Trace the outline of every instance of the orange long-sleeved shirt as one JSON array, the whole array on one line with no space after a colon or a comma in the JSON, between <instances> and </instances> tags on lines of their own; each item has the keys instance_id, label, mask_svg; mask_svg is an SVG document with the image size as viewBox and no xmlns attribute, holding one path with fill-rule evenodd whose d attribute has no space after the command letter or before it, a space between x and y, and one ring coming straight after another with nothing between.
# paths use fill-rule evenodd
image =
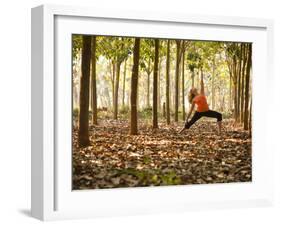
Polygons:
<instances>
[{"instance_id":1,"label":"orange long-sleeved shirt","mask_svg":"<svg viewBox=\"0 0 281 226\"><path fill-rule=\"evenodd\" d=\"M201 94L199 96L198 94L195 98L194 96L193 102L197 105L197 111L200 112L204 112L209 110L209 105L208 107L206 96Z\"/></svg>"}]
</instances>

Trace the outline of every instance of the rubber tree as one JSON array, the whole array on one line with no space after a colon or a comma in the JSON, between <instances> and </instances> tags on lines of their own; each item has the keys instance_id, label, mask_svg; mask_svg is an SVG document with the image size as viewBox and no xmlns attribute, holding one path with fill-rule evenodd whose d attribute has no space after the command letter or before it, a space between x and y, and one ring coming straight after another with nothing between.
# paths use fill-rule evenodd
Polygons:
<instances>
[{"instance_id":1,"label":"rubber tree","mask_svg":"<svg viewBox=\"0 0 281 226\"><path fill-rule=\"evenodd\" d=\"M93 125L97 125L97 96L96 79L96 36L92 36L92 53L91 57L92 67L91 82L92 86L91 90L92 102L92 123Z\"/></svg>"},{"instance_id":2,"label":"rubber tree","mask_svg":"<svg viewBox=\"0 0 281 226\"><path fill-rule=\"evenodd\" d=\"M244 129L247 130L249 129L249 104L250 96L249 92L250 88L250 77L252 62L252 44L248 44L247 47L248 54L247 61L246 75L245 82L245 98L244 115Z\"/></svg>"},{"instance_id":3,"label":"rubber tree","mask_svg":"<svg viewBox=\"0 0 281 226\"><path fill-rule=\"evenodd\" d=\"M127 64L127 60L125 60L123 74L123 79L122 94L122 106L123 110L125 106L125 96L126 82L126 78Z\"/></svg>"},{"instance_id":4,"label":"rubber tree","mask_svg":"<svg viewBox=\"0 0 281 226\"><path fill-rule=\"evenodd\" d=\"M158 84L158 73L159 67L158 69L159 59L159 39L156 39L154 40L155 44L155 49L154 62L153 79L153 127L154 129L158 128L158 109L157 98L158 90L157 92Z\"/></svg>"},{"instance_id":5,"label":"rubber tree","mask_svg":"<svg viewBox=\"0 0 281 226\"><path fill-rule=\"evenodd\" d=\"M136 135L138 132L138 127L137 108L137 88L138 84L139 68L140 48L140 38L135 38L134 48L133 53L133 65L131 81L131 96L130 100L131 104L130 126L130 134L132 135Z\"/></svg>"},{"instance_id":6,"label":"rubber tree","mask_svg":"<svg viewBox=\"0 0 281 226\"><path fill-rule=\"evenodd\" d=\"M174 117L175 122L178 122L178 115L179 97L179 75L180 65L180 61L181 55L180 57L181 40L176 40L176 59L175 76L175 102Z\"/></svg>"},{"instance_id":7,"label":"rubber tree","mask_svg":"<svg viewBox=\"0 0 281 226\"><path fill-rule=\"evenodd\" d=\"M182 72L181 77L182 75L181 79L182 77L182 119L184 122L185 118L185 49L183 49L182 56Z\"/></svg>"},{"instance_id":8,"label":"rubber tree","mask_svg":"<svg viewBox=\"0 0 281 226\"><path fill-rule=\"evenodd\" d=\"M170 122L170 40L168 40L167 43L166 60L166 121L169 126Z\"/></svg>"},{"instance_id":9,"label":"rubber tree","mask_svg":"<svg viewBox=\"0 0 281 226\"><path fill-rule=\"evenodd\" d=\"M85 35L84 37L83 35L82 48L82 55L81 64L82 72L80 82L80 104L79 119L79 123L78 142L80 147L84 147L89 145L90 144L89 135L89 93L90 75L91 53L91 36Z\"/></svg>"}]
</instances>

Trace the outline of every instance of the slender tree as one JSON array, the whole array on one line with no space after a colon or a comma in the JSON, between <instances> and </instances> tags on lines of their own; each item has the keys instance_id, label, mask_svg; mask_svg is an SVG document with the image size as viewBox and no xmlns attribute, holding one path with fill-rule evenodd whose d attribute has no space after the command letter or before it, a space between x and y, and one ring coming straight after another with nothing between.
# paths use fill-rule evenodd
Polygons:
<instances>
[{"instance_id":1,"label":"slender tree","mask_svg":"<svg viewBox=\"0 0 281 226\"><path fill-rule=\"evenodd\" d=\"M123 87L122 92L123 90L122 95L122 106L124 110L125 104L125 94L126 80L126 74L127 66L126 68L127 61L126 59L124 65L123 80Z\"/></svg>"},{"instance_id":2,"label":"slender tree","mask_svg":"<svg viewBox=\"0 0 281 226\"><path fill-rule=\"evenodd\" d=\"M111 60L112 64L112 73L111 77L112 93L112 105L113 103L112 107L114 110L114 105L115 105L114 101L115 97L115 85L116 69L116 62L113 58L113 60Z\"/></svg>"},{"instance_id":3,"label":"slender tree","mask_svg":"<svg viewBox=\"0 0 281 226\"><path fill-rule=\"evenodd\" d=\"M149 57L147 72L147 101L146 99L147 104L147 108L150 108L150 76L151 72L150 69L151 71L150 67L151 69L150 63L151 65L151 60Z\"/></svg>"},{"instance_id":4,"label":"slender tree","mask_svg":"<svg viewBox=\"0 0 281 226\"><path fill-rule=\"evenodd\" d=\"M92 74L91 78L92 90L92 123L93 125L97 125L97 99L96 82L96 36L92 36Z\"/></svg>"},{"instance_id":5,"label":"slender tree","mask_svg":"<svg viewBox=\"0 0 281 226\"><path fill-rule=\"evenodd\" d=\"M167 41L166 64L166 119L168 126L170 123L170 40Z\"/></svg>"},{"instance_id":6,"label":"slender tree","mask_svg":"<svg viewBox=\"0 0 281 226\"><path fill-rule=\"evenodd\" d=\"M80 104L79 121L79 125L78 142L80 147L84 147L89 145L90 144L89 137L89 91L90 75L91 53L91 36L85 35L84 37L83 35L82 54L82 58L81 63L82 73L80 81Z\"/></svg>"},{"instance_id":7,"label":"slender tree","mask_svg":"<svg viewBox=\"0 0 281 226\"><path fill-rule=\"evenodd\" d=\"M116 78L115 82L114 95L114 119L117 119L118 113L118 102L119 86L120 74L120 70L121 62L119 61L117 61L116 66L116 74L115 78Z\"/></svg>"},{"instance_id":8,"label":"slender tree","mask_svg":"<svg viewBox=\"0 0 281 226\"><path fill-rule=\"evenodd\" d=\"M214 54L212 61L212 80L211 85L212 97L211 101L212 99L211 103L212 109L215 109L215 89L214 85L215 81L215 66L216 68L215 61L215 56Z\"/></svg>"},{"instance_id":9,"label":"slender tree","mask_svg":"<svg viewBox=\"0 0 281 226\"><path fill-rule=\"evenodd\" d=\"M163 117L166 118L166 105L164 101L163 103L163 109L162 107L163 111Z\"/></svg>"},{"instance_id":10,"label":"slender tree","mask_svg":"<svg viewBox=\"0 0 281 226\"><path fill-rule=\"evenodd\" d=\"M116 59L116 74L115 79L114 98L114 119L117 119L118 115L118 105L119 87L120 76L121 66L122 62L127 58L128 54L127 50L126 50L124 45L125 41L124 38L119 38L115 40L116 46L116 53L114 54Z\"/></svg>"},{"instance_id":11,"label":"slender tree","mask_svg":"<svg viewBox=\"0 0 281 226\"><path fill-rule=\"evenodd\" d=\"M130 134L132 135L136 135L138 132L138 126L137 121L138 123L137 114L137 92L139 67L140 47L140 38L135 38L135 41L133 53L133 66L131 82L131 114L130 121L131 119L130 126Z\"/></svg>"},{"instance_id":12,"label":"slender tree","mask_svg":"<svg viewBox=\"0 0 281 226\"><path fill-rule=\"evenodd\" d=\"M241 84L242 68L243 46L244 45L240 44L239 49L239 61L238 66L239 64L238 69L238 91L237 106L238 110L237 108L238 116L237 114L238 120L239 123L241 118L241 113L242 109L240 109L241 105Z\"/></svg>"},{"instance_id":13,"label":"slender tree","mask_svg":"<svg viewBox=\"0 0 281 226\"><path fill-rule=\"evenodd\" d=\"M234 114L235 122L238 122L239 116L238 100L239 96L238 84L239 82L239 48L238 43L230 43L225 46L227 46L226 51L227 60L229 71L233 84L233 95L232 95L234 99Z\"/></svg>"},{"instance_id":14,"label":"slender tree","mask_svg":"<svg viewBox=\"0 0 281 226\"><path fill-rule=\"evenodd\" d=\"M181 42L180 40L176 40L176 60L175 77L175 111L175 122L178 122L178 113L179 97L179 74L180 58L180 52Z\"/></svg>"},{"instance_id":15,"label":"slender tree","mask_svg":"<svg viewBox=\"0 0 281 226\"><path fill-rule=\"evenodd\" d=\"M244 129L247 130L249 129L249 88L250 78L250 74L252 59L252 45L250 44L248 44L248 56L246 73L245 88L245 98L244 115Z\"/></svg>"},{"instance_id":16,"label":"slender tree","mask_svg":"<svg viewBox=\"0 0 281 226\"><path fill-rule=\"evenodd\" d=\"M185 69L184 65L185 63L185 49L183 49L182 54L182 119L184 122L185 118L185 73L184 75Z\"/></svg>"},{"instance_id":17,"label":"slender tree","mask_svg":"<svg viewBox=\"0 0 281 226\"><path fill-rule=\"evenodd\" d=\"M158 83L157 94L157 100L158 112L161 112L161 98L160 94L161 95L160 91L161 87L160 84L161 86L161 77L160 79L161 73L161 66L162 62L161 60L160 53L161 43L159 43L159 61L158 66L159 64L158 69L158 81L157 85Z\"/></svg>"},{"instance_id":18,"label":"slender tree","mask_svg":"<svg viewBox=\"0 0 281 226\"><path fill-rule=\"evenodd\" d=\"M153 80L153 128L158 128L158 118L157 113L158 108L157 99L158 89L157 91L158 85L158 75L159 53L159 39L155 39L155 50L154 63Z\"/></svg>"},{"instance_id":19,"label":"slender tree","mask_svg":"<svg viewBox=\"0 0 281 226\"><path fill-rule=\"evenodd\" d=\"M244 111L245 95L245 91L244 93L245 87L245 73L247 58L247 53L246 48L244 43L242 44L243 46L243 63L241 75L242 74L241 80L242 78L241 89L241 108L240 106L241 112L240 120L243 124L244 120Z\"/></svg>"},{"instance_id":20,"label":"slender tree","mask_svg":"<svg viewBox=\"0 0 281 226\"><path fill-rule=\"evenodd\" d=\"M233 76L234 94L234 107L235 113L234 111L235 115L234 113L235 120L237 123L238 115L238 110L237 106L238 100L237 102L238 97L237 86L238 88L237 81L237 59L236 55L234 55L233 64L234 64L233 67L233 74L232 72Z\"/></svg>"}]
</instances>

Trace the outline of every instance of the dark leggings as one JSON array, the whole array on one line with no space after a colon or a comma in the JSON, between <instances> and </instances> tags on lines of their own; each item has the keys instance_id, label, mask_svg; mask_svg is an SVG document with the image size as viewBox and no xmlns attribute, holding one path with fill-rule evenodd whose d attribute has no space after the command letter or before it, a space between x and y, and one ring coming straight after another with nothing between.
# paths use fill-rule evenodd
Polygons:
<instances>
[{"instance_id":1,"label":"dark leggings","mask_svg":"<svg viewBox=\"0 0 281 226\"><path fill-rule=\"evenodd\" d=\"M198 120L202 117L206 117L215 118L217 119L217 123L218 122L222 121L222 114L218 112L210 110L203 112L198 112L196 111L190 121L186 121L185 126L186 129L188 129Z\"/></svg>"}]
</instances>

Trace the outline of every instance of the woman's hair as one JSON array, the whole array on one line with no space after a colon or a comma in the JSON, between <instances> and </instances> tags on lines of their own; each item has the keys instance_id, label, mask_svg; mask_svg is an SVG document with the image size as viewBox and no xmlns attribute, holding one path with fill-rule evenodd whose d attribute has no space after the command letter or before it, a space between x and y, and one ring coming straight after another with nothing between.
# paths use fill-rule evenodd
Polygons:
<instances>
[{"instance_id":1,"label":"woman's hair","mask_svg":"<svg viewBox=\"0 0 281 226\"><path fill-rule=\"evenodd\" d=\"M193 93L193 89L192 88L189 92L188 96L188 100L190 104L191 104L194 97L196 96L194 92Z\"/></svg>"}]
</instances>

